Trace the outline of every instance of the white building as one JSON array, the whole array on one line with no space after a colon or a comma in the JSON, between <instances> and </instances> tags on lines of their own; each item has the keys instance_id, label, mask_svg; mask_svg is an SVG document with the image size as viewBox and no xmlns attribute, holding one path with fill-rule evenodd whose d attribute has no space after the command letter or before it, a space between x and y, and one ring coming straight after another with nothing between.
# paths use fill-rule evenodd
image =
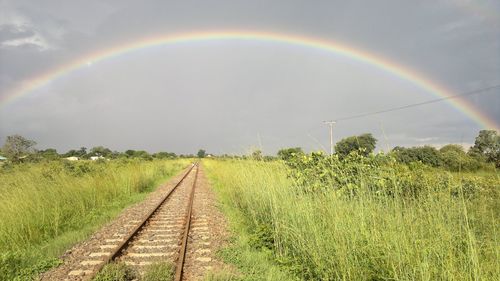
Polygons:
<instances>
[{"instance_id":1,"label":"white building","mask_svg":"<svg viewBox=\"0 0 500 281\"><path fill-rule=\"evenodd\" d=\"M71 161L78 161L79 159L79 157L71 156L73 157L69 157L65 158L66 160Z\"/></svg>"}]
</instances>

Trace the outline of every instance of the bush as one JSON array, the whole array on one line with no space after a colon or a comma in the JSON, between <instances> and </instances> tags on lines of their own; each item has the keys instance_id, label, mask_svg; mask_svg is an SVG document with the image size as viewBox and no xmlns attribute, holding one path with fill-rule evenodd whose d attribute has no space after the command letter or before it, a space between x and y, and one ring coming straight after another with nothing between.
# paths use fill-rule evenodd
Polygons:
<instances>
[{"instance_id":1,"label":"bush","mask_svg":"<svg viewBox=\"0 0 500 281\"><path fill-rule=\"evenodd\" d=\"M397 147L392 150L397 160L401 163L408 164L414 162L420 162L424 164L429 165L433 167L437 167L441 165L441 158L439 152L436 148L429 146L424 146L422 147L410 147L412 148Z\"/></svg>"},{"instance_id":2,"label":"bush","mask_svg":"<svg viewBox=\"0 0 500 281\"><path fill-rule=\"evenodd\" d=\"M375 150L377 139L374 138L371 133L367 133L358 136L354 136L345 138L338 142L335 146L335 150L338 155L342 158L348 155L352 152L357 152L362 155L367 156Z\"/></svg>"},{"instance_id":3,"label":"bush","mask_svg":"<svg viewBox=\"0 0 500 281\"><path fill-rule=\"evenodd\" d=\"M140 280L143 281L172 281L175 273L175 268L171 263L165 262L157 262L159 263L154 263L150 265L145 269L145 273L144 274Z\"/></svg>"}]
</instances>

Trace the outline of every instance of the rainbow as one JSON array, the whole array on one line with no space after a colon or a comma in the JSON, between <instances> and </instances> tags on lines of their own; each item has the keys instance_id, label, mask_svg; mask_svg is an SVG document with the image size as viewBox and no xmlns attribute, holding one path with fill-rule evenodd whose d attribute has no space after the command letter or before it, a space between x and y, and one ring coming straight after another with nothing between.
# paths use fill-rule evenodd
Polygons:
<instances>
[{"instance_id":1,"label":"rainbow","mask_svg":"<svg viewBox=\"0 0 500 281\"><path fill-rule=\"evenodd\" d=\"M372 66L393 76L408 82L440 98L445 98L454 94L450 91L420 74L408 68L362 50L330 41L303 36L279 33L246 31L219 31L217 32L198 32L156 36L110 48L86 55L31 79L27 80L0 98L0 106L4 106L9 103L38 89L64 75L87 66L89 62L96 63L103 60L112 58L141 49L155 46L170 45L182 43L193 43L206 41L227 40L252 41L260 41L289 44L304 47L322 50L335 55L343 57ZM461 99L451 99L447 102L476 122L483 128L499 130L499 125L472 105Z\"/></svg>"}]
</instances>

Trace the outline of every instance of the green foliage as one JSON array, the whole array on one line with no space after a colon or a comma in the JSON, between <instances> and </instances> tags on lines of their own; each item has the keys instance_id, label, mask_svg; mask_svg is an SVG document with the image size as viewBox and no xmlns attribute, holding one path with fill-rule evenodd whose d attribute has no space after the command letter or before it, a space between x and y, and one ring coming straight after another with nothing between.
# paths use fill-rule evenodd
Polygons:
<instances>
[{"instance_id":1,"label":"green foliage","mask_svg":"<svg viewBox=\"0 0 500 281\"><path fill-rule=\"evenodd\" d=\"M197 157L200 158L204 158L206 155L206 151L202 149L199 149L198 153L197 151Z\"/></svg>"},{"instance_id":2,"label":"green foliage","mask_svg":"<svg viewBox=\"0 0 500 281\"><path fill-rule=\"evenodd\" d=\"M215 272L210 272L205 276L204 281L236 281L241 279L233 273L226 271L213 271Z\"/></svg>"},{"instance_id":3,"label":"green foliage","mask_svg":"<svg viewBox=\"0 0 500 281\"><path fill-rule=\"evenodd\" d=\"M56 149L48 148L49 149L41 150L37 151L37 155L39 155L42 159L49 160L56 160L60 158L60 155L58 154Z\"/></svg>"},{"instance_id":4,"label":"green foliage","mask_svg":"<svg viewBox=\"0 0 500 281\"><path fill-rule=\"evenodd\" d=\"M484 159L489 162L493 163L498 168L500 168L500 136L497 131L493 130L481 130L475 140L474 146L470 148L469 154L472 156L480 157Z\"/></svg>"},{"instance_id":5,"label":"green foliage","mask_svg":"<svg viewBox=\"0 0 500 281\"><path fill-rule=\"evenodd\" d=\"M251 155L251 157L253 160L257 160L258 161L263 160L263 158L262 151L258 149L254 151L253 151Z\"/></svg>"},{"instance_id":6,"label":"green foliage","mask_svg":"<svg viewBox=\"0 0 500 281\"><path fill-rule=\"evenodd\" d=\"M424 146L422 147L414 147L408 148L400 147L396 147L392 150L397 160L402 163L409 164L413 162L420 162L424 164L429 165L433 167L437 167L441 165L441 158L438 150L431 146Z\"/></svg>"},{"instance_id":7,"label":"green foliage","mask_svg":"<svg viewBox=\"0 0 500 281\"><path fill-rule=\"evenodd\" d=\"M27 139L19 135L14 135L10 136L7 136L6 140L2 148L2 151L9 160L15 163L21 162L22 159L34 153L35 152L34 147L37 143L35 141Z\"/></svg>"},{"instance_id":8,"label":"green foliage","mask_svg":"<svg viewBox=\"0 0 500 281\"><path fill-rule=\"evenodd\" d=\"M29 254L24 252L17 251L11 252L12 251L8 251L0 253L0 277L12 277L12 280L16 281L33 280L33 277L53 267L60 265L62 261L56 258L50 257L49 258L41 256Z\"/></svg>"},{"instance_id":9,"label":"green foliage","mask_svg":"<svg viewBox=\"0 0 500 281\"><path fill-rule=\"evenodd\" d=\"M373 152L376 146L377 140L373 137L371 133L367 133L358 136L354 136L342 139L342 140L336 143L335 148L336 153L341 157L344 157L350 154L351 152L356 151L361 154L366 156Z\"/></svg>"},{"instance_id":10,"label":"green foliage","mask_svg":"<svg viewBox=\"0 0 500 281\"><path fill-rule=\"evenodd\" d=\"M294 147L290 148L280 149L277 153L278 158L282 160L287 161L295 157L299 157L303 155L304 153L301 147Z\"/></svg>"},{"instance_id":11,"label":"green foliage","mask_svg":"<svg viewBox=\"0 0 500 281\"><path fill-rule=\"evenodd\" d=\"M129 266L124 263L112 263L105 266L96 276L92 281L130 281L138 279L139 274L136 272Z\"/></svg>"},{"instance_id":12,"label":"green foliage","mask_svg":"<svg viewBox=\"0 0 500 281\"><path fill-rule=\"evenodd\" d=\"M114 213L119 212L122 208L143 198L147 192L152 190L158 181L177 173L188 161L141 161L137 159L108 161L77 161L73 162L62 160L19 164L6 168L0 166L0 253L4 254L0 271L8 270L8 272L0 272L0 276L11 279L20 274L34 274L52 264L40 264L40 261L50 261L69 245L83 238L95 228L110 219Z\"/></svg>"},{"instance_id":13,"label":"green foliage","mask_svg":"<svg viewBox=\"0 0 500 281\"><path fill-rule=\"evenodd\" d=\"M159 263L154 263L146 267L144 275L139 279L142 281L172 281L175 273L175 268L171 263L167 262L157 262Z\"/></svg>"},{"instance_id":14,"label":"green foliage","mask_svg":"<svg viewBox=\"0 0 500 281\"><path fill-rule=\"evenodd\" d=\"M237 224L237 239L245 239L248 246L261 239L260 243L272 243L271 247L260 247L259 255L268 255L267 267L260 262L257 267L253 262L248 250L241 246L223 251L224 260L236 264L243 274L242 280L274 280L262 276L278 264L280 268L292 273L302 280L495 280L500 274L498 263L497 221L500 216L500 179L496 173L453 173L430 167L418 162L407 165L397 163L390 156L378 155L365 157L353 152L346 157L347 161L313 153L295 167L286 167L276 162L238 161L205 161L205 165L226 210L231 214L230 222ZM303 180L301 184L290 174L292 169L299 169ZM316 188L308 187L308 182L319 184ZM321 192L297 192L303 190L321 190ZM256 276L256 271L263 275Z\"/></svg>"},{"instance_id":15,"label":"green foliage","mask_svg":"<svg viewBox=\"0 0 500 281\"><path fill-rule=\"evenodd\" d=\"M431 146L415 147L406 148L402 147L395 147L391 153L400 163L409 164L417 162L434 167L441 167L450 171L476 171L482 169L490 169L486 163L484 157L473 153L465 153L465 152L462 146L455 144L449 144L444 146L439 150Z\"/></svg>"},{"instance_id":16,"label":"green foliage","mask_svg":"<svg viewBox=\"0 0 500 281\"><path fill-rule=\"evenodd\" d=\"M175 153L167 152L159 152L154 154L153 153L153 158L160 159L173 159L177 158L177 155Z\"/></svg>"},{"instance_id":17,"label":"green foliage","mask_svg":"<svg viewBox=\"0 0 500 281\"><path fill-rule=\"evenodd\" d=\"M297 157L285 162L288 167L288 175L293 181L299 192L309 193L312 192L323 192L332 190L336 190L342 194L350 196L354 195L361 189L376 192L388 192L392 193L396 192L394 184L390 179L393 174L395 164L395 160L389 156L381 154L365 156L361 155L356 151L354 151L340 159L339 155L327 156L322 152L315 152L301 157ZM364 180L367 178L376 178L377 180L370 181Z\"/></svg>"},{"instance_id":18,"label":"green foliage","mask_svg":"<svg viewBox=\"0 0 500 281\"><path fill-rule=\"evenodd\" d=\"M274 245L274 239L272 229L272 225L264 224L257 224L255 228L250 231L251 233L249 237L249 245L257 249L264 248L268 249L272 249Z\"/></svg>"},{"instance_id":19,"label":"green foliage","mask_svg":"<svg viewBox=\"0 0 500 281\"><path fill-rule=\"evenodd\" d=\"M125 154L128 158L136 158L146 160L153 160L153 157L147 152L143 150L137 150L139 151L133 150L127 150L126 149Z\"/></svg>"},{"instance_id":20,"label":"green foliage","mask_svg":"<svg viewBox=\"0 0 500 281\"><path fill-rule=\"evenodd\" d=\"M66 154L65 152L64 157L74 157L85 158L87 155L87 149L84 147L82 147L78 150L69 150Z\"/></svg>"},{"instance_id":21,"label":"green foliage","mask_svg":"<svg viewBox=\"0 0 500 281\"><path fill-rule=\"evenodd\" d=\"M102 146L96 146L98 147L93 147L88 154L89 158L91 156L99 156L107 158L112 156L113 152L108 148L106 148Z\"/></svg>"},{"instance_id":22,"label":"green foliage","mask_svg":"<svg viewBox=\"0 0 500 281\"><path fill-rule=\"evenodd\" d=\"M462 146L458 145L450 144L441 148L439 151L441 155L441 165L448 170L453 171L474 171L478 170L484 166L477 158L471 157L466 154Z\"/></svg>"}]
</instances>

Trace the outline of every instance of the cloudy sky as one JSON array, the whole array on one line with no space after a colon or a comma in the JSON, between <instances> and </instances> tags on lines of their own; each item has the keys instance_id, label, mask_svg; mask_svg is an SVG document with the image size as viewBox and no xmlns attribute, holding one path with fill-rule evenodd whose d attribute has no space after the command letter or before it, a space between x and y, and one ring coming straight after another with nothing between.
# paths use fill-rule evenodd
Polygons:
<instances>
[{"instance_id":1,"label":"cloudy sky","mask_svg":"<svg viewBox=\"0 0 500 281\"><path fill-rule=\"evenodd\" d=\"M38 148L55 147L61 152L74 148L103 145L114 150L137 149L194 153L201 147L212 153L241 153L260 147L269 154L282 147L301 146L308 150L324 149L329 143L327 128L322 121L436 99L434 95L378 68L316 49L275 42L224 40L150 47L98 62L92 62L8 103L0 104L0 142L13 133L38 141ZM137 42L147 37L206 31L247 31L289 34L320 39L354 47L411 69L437 84L457 94L500 84L500 2L494 0L356 1L138 1L121 0L52 1L0 0L0 100L22 83L92 53ZM335 139L371 131L379 140L379 149L386 149L398 145L412 145L454 143L472 143L481 126L445 101L395 112L339 122L335 127ZM500 120L500 88L465 98L498 124Z\"/></svg>"}]
</instances>

